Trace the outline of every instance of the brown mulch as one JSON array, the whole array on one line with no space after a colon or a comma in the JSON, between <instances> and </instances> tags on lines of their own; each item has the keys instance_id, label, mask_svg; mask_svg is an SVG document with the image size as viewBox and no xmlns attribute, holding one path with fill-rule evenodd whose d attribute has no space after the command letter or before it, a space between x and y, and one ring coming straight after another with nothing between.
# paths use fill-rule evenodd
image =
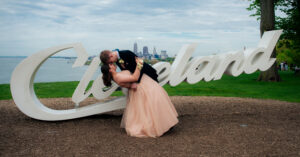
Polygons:
<instances>
[{"instance_id":1,"label":"brown mulch","mask_svg":"<svg viewBox=\"0 0 300 157\"><path fill-rule=\"evenodd\" d=\"M12 100L4 100L0 101L0 156L116 156L231 156L300 156L300 103L294 103L272 100L264 100L245 98L221 97L207 97L175 96L171 98L179 114L179 123L170 131L158 138L139 138L131 137L126 134L125 130L120 128L120 124L123 110L119 110L99 115L64 121L53 122L41 121L30 118L20 112ZM73 107L70 98L56 98L54 99L41 99L41 102L52 108L66 108ZM81 105L86 105L98 101L93 98L89 98Z\"/></svg>"}]
</instances>

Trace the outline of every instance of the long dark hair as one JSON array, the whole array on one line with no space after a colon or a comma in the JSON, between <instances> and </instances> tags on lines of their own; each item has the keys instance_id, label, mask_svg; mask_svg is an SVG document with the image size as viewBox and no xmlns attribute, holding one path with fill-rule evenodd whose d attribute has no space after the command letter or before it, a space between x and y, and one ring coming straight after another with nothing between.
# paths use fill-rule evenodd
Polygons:
<instances>
[{"instance_id":1,"label":"long dark hair","mask_svg":"<svg viewBox=\"0 0 300 157\"><path fill-rule=\"evenodd\" d=\"M106 64L103 64L101 67L101 71L103 75L102 76L103 82L105 86L110 86L112 85L111 80L112 80L112 76L110 72L109 71L110 67Z\"/></svg>"}]
</instances>

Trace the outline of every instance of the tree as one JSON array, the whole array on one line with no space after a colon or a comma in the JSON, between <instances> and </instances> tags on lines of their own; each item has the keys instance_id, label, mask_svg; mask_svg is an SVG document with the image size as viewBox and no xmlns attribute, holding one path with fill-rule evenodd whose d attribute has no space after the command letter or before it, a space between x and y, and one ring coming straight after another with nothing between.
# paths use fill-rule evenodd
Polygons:
<instances>
[{"instance_id":1,"label":"tree","mask_svg":"<svg viewBox=\"0 0 300 157\"><path fill-rule=\"evenodd\" d=\"M281 3L281 7L280 10L286 14L286 17L279 17L278 20L278 27L284 30L282 36L282 40L288 41L288 43L290 43L288 48L283 51L284 55L290 57L291 59L290 63L295 65L300 66L300 0L286 0Z\"/></svg>"},{"instance_id":2,"label":"tree","mask_svg":"<svg viewBox=\"0 0 300 157\"><path fill-rule=\"evenodd\" d=\"M278 17L278 27L284 30L283 35L282 37L285 39L293 40L295 43L293 48L300 50L300 0L286 0L281 3L281 7L280 10L285 13L287 17Z\"/></svg>"},{"instance_id":3,"label":"tree","mask_svg":"<svg viewBox=\"0 0 300 157\"><path fill-rule=\"evenodd\" d=\"M275 17L275 29L283 29L283 33L278 44L284 45L287 44L284 49L282 48L281 47L279 51L277 51L277 57L278 61L279 59L288 58L288 59L291 65L292 64L300 66L300 0L274 0L274 9L282 12L286 15L284 17L276 16ZM255 13L249 16L256 16L259 21L261 18L260 0L248 0L252 2L247 9L248 10L255 10Z\"/></svg>"},{"instance_id":4,"label":"tree","mask_svg":"<svg viewBox=\"0 0 300 157\"><path fill-rule=\"evenodd\" d=\"M274 9L275 5L275 1L273 0L253 0L253 2L250 6L249 9L251 7L256 9L256 13L254 16L261 14L260 15L260 31L261 37L265 31L275 30L275 13ZM277 65L276 61L267 71L261 72L257 80L260 81L276 81L276 82L280 81L280 77L278 73ZM271 55L272 58L276 58L276 49L275 47Z\"/></svg>"}]
</instances>

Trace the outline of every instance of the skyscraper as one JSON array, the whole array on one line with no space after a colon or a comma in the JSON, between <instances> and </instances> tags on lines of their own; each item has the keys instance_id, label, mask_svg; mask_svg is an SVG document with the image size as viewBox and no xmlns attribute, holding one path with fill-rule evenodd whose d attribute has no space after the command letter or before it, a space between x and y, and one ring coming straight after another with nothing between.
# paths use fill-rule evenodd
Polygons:
<instances>
[{"instance_id":1,"label":"skyscraper","mask_svg":"<svg viewBox=\"0 0 300 157\"><path fill-rule=\"evenodd\" d=\"M145 46L143 48L143 56L148 56L149 55L148 48L149 47Z\"/></svg>"},{"instance_id":2,"label":"skyscraper","mask_svg":"<svg viewBox=\"0 0 300 157\"><path fill-rule=\"evenodd\" d=\"M164 59L168 58L167 51L165 50L161 50L161 58Z\"/></svg>"},{"instance_id":3,"label":"skyscraper","mask_svg":"<svg viewBox=\"0 0 300 157\"><path fill-rule=\"evenodd\" d=\"M134 44L134 52L137 56L138 54L138 49L136 41Z\"/></svg>"},{"instance_id":4,"label":"skyscraper","mask_svg":"<svg viewBox=\"0 0 300 157\"><path fill-rule=\"evenodd\" d=\"M157 54L156 49L154 46L153 51L153 55L156 55Z\"/></svg>"},{"instance_id":5,"label":"skyscraper","mask_svg":"<svg viewBox=\"0 0 300 157\"><path fill-rule=\"evenodd\" d=\"M156 48L154 46L153 53L153 57L155 58L159 58L159 56L156 51Z\"/></svg>"}]
</instances>

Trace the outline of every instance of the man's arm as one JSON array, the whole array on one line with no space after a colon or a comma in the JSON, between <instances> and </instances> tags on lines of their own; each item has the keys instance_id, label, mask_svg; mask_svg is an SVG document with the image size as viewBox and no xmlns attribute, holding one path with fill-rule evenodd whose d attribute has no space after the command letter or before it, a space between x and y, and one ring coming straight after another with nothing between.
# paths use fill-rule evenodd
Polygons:
<instances>
[{"instance_id":1,"label":"man's arm","mask_svg":"<svg viewBox=\"0 0 300 157\"><path fill-rule=\"evenodd\" d=\"M132 52L128 50L121 50L123 51L119 51L119 54L122 59L128 64L124 65L126 66L126 70L127 68L131 73L135 73L134 72L136 65L135 59L137 56Z\"/></svg>"},{"instance_id":2,"label":"man's arm","mask_svg":"<svg viewBox=\"0 0 300 157\"><path fill-rule=\"evenodd\" d=\"M130 83L135 82L139 79L141 67L136 66L135 69L134 73L132 74L119 73L115 79L115 81L117 84L126 83ZM136 58L136 62L139 62L139 60L140 59Z\"/></svg>"},{"instance_id":3,"label":"man's arm","mask_svg":"<svg viewBox=\"0 0 300 157\"><path fill-rule=\"evenodd\" d=\"M135 58L137 57L132 51L128 50L123 50L118 52L123 55L119 57L121 57L125 59L126 60L131 63L135 63Z\"/></svg>"},{"instance_id":4,"label":"man's arm","mask_svg":"<svg viewBox=\"0 0 300 157\"><path fill-rule=\"evenodd\" d=\"M151 77L151 78L157 82L158 82L157 78L158 76L155 69L150 65L146 63L144 63L144 66L142 70L141 68L141 73L139 78L138 81L139 83L140 81L143 73L144 73ZM131 65L128 66L131 68L133 69L128 69L133 73L135 66L136 66L135 59L137 57L132 51L128 50L122 50L123 54L127 53L123 56L126 57L127 60Z\"/></svg>"},{"instance_id":5,"label":"man's arm","mask_svg":"<svg viewBox=\"0 0 300 157\"><path fill-rule=\"evenodd\" d=\"M158 79L157 71L150 65L146 63L144 63L144 65L141 71L141 74L138 80L139 83L141 79L143 74L145 74L152 78L154 81L158 82L157 77Z\"/></svg>"}]
</instances>

